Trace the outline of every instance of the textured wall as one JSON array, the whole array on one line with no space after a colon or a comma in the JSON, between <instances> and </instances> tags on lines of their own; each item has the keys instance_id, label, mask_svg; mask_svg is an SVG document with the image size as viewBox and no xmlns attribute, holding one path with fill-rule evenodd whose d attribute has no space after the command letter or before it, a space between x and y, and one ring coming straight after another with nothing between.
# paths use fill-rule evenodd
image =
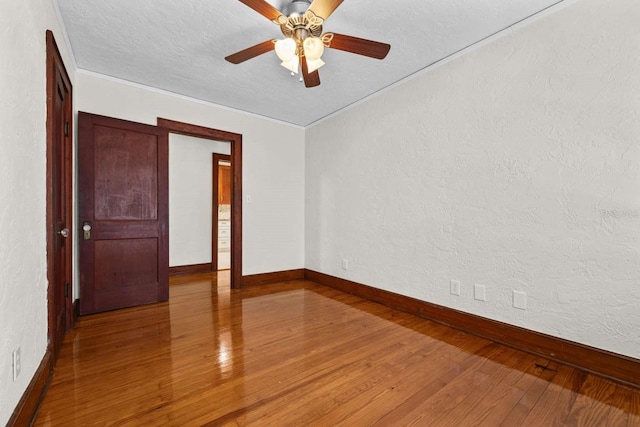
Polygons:
<instances>
[{"instance_id":1,"label":"textured wall","mask_svg":"<svg viewBox=\"0 0 640 427\"><path fill-rule=\"evenodd\" d=\"M307 130L306 141L306 267L315 270L640 359L640 100L640 3L635 0L582 0L438 67ZM528 293L527 311L512 308L512 289ZM473 284L486 285L487 302L473 300ZM449 279L461 280L462 294L458 297L449 293ZM351 262L348 271L340 268L343 257Z\"/></svg>"},{"instance_id":2,"label":"textured wall","mask_svg":"<svg viewBox=\"0 0 640 427\"><path fill-rule=\"evenodd\" d=\"M7 0L0 2L0 50L2 57L0 64L0 93L2 97L0 104L0 331L0 426L6 423L40 363L47 347L47 302L45 200L46 194L45 177L46 153L45 29L53 30L73 81L73 68L68 60L64 39L60 33L55 12L50 0L35 0L31 1ZM22 372L14 383L12 373L12 350L21 347L22 359Z\"/></svg>"},{"instance_id":3,"label":"textured wall","mask_svg":"<svg viewBox=\"0 0 640 427\"><path fill-rule=\"evenodd\" d=\"M212 153L230 154L230 143L215 141L176 134L170 134L169 143L169 266L191 265L211 262L212 233Z\"/></svg>"},{"instance_id":4,"label":"textured wall","mask_svg":"<svg viewBox=\"0 0 640 427\"><path fill-rule=\"evenodd\" d=\"M78 72L76 79L76 106L78 110L154 125L158 117L239 133L243 135L243 241L243 275L302 268L304 265L304 129L249 115L161 92L84 72Z\"/></svg>"}]
</instances>

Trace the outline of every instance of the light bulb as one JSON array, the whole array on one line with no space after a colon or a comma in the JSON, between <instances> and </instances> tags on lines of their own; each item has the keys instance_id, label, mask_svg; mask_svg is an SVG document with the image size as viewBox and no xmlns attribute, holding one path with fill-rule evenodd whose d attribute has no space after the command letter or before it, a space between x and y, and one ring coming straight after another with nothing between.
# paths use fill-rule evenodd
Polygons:
<instances>
[{"instance_id":1,"label":"light bulb","mask_svg":"<svg viewBox=\"0 0 640 427\"><path fill-rule=\"evenodd\" d=\"M286 39L278 40L275 44L275 51L278 57L284 62L290 61L292 57L296 55L296 51L297 47L296 43L293 39L289 38L284 38Z\"/></svg>"},{"instance_id":2,"label":"light bulb","mask_svg":"<svg viewBox=\"0 0 640 427\"><path fill-rule=\"evenodd\" d=\"M324 45L321 39L317 37L307 37L303 42L305 56L310 60L315 60L319 59L322 55L324 51Z\"/></svg>"},{"instance_id":3,"label":"light bulb","mask_svg":"<svg viewBox=\"0 0 640 427\"><path fill-rule=\"evenodd\" d=\"M306 59L307 63L307 68L309 73L311 73L317 70L325 64L320 58L314 60L310 60L309 58Z\"/></svg>"},{"instance_id":4,"label":"light bulb","mask_svg":"<svg viewBox=\"0 0 640 427\"><path fill-rule=\"evenodd\" d=\"M298 73L298 69L299 59L297 55L294 55L290 60L281 62L283 63L280 64L285 68L296 74Z\"/></svg>"}]
</instances>

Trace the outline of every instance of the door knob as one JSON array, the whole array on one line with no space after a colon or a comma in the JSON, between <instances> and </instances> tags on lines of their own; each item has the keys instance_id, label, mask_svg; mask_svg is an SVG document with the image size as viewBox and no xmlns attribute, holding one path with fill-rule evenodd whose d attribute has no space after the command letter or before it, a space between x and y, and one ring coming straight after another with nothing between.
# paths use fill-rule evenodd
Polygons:
<instances>
[{"instance_id":1,"label":"door knob","mask_svg":"<svg viewBox=\"0 0 640 427\"><path fill-rule=\"evenodd\" d=\"M84 240L90 240L91 238L91 230L92 228L89 222L84 222L83 225L82 230L83 228L83 236Z\"/></svg>"},{"instance_id":2,"label":"door knob","mask_svg":"<svg viewBox=\"0 0 640 427\"><path fill-rule=\"evenodd\" d=\"M64 238L68 238L70 234L69 230L67 228L63 228L63 229L59 231L59 234Z\"/></svg>"}]
</instances>

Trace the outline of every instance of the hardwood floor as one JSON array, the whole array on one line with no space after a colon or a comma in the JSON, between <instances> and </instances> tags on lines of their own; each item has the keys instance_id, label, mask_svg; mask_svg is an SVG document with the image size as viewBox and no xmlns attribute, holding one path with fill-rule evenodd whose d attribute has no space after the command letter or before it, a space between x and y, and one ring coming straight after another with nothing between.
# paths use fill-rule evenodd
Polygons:
<instances>
[{"instance_id":1,"label":"hardwood floor","mask_svg":"<svg viewBox=\"0 0 640 427\"><path fill-rule=\"evenodd\" d=\"M371 425L390 426L549 426L553 425L640 426L640 390L633 389L497 344L309 282L295 281L229 291L229 272L172 278L169 302L81 317L75 328L65 339L49 391L37 415L36 426L86 426L95 425L146 426L255 425L264 426L367 426Z\"/></svg>"}]
</instances>

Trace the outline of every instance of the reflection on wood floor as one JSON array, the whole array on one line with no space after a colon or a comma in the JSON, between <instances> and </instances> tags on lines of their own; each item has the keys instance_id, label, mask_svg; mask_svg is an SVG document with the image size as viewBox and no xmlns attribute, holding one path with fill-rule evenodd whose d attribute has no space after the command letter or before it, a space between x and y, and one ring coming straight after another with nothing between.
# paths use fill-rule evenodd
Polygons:
<instances>
[{"instance_id":1,"label":"reflection on wood floor","mask_svg":"<svg viewBox=\"0 0 640 427\"><path fill-rule=\"evenodd\" d=\"M170 302L82 317L66 339L51 385L35 423L40 426L80 426L99 425L144 426L256 425L263 426L367 426L371 425L462 426L516 426L587 425L640 426L640 392L550 361L497 344L309 282L297 281L230 291L228 272L172 278Z\"/></svg>"}]
</instances>

